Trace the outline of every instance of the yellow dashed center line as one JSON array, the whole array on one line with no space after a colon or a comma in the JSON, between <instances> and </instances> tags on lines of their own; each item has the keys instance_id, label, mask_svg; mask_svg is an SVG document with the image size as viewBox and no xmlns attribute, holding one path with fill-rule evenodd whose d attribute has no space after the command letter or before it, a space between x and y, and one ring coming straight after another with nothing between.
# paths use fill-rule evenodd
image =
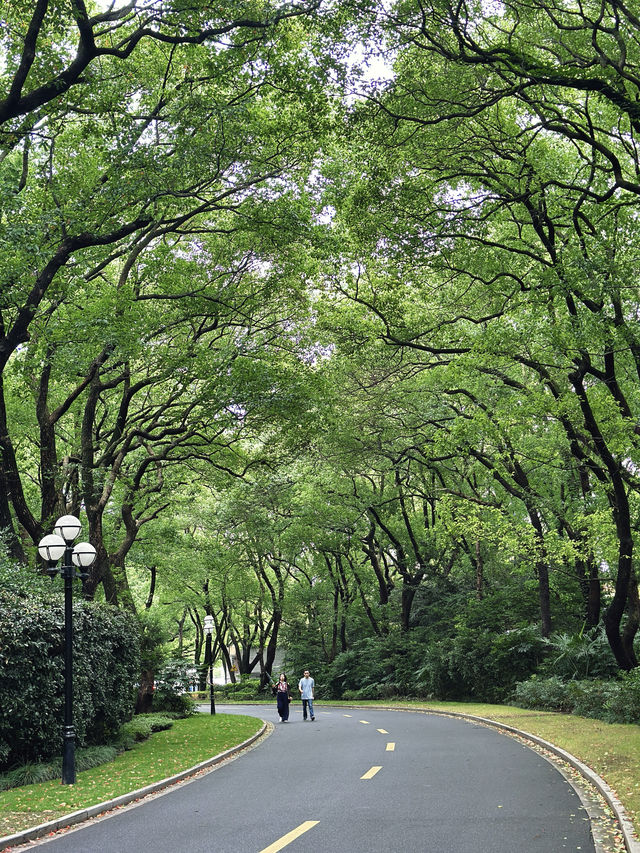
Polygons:
<instances>
[{"instance_id":1,"label":"yellow dashed center line","mask_svg":"<svg viewBox=\"0 0 640 853\"><path fill-rule=\"evenodd\" d=\"M384 734L388 734L388 733L385 729L379 728L381 729L377 729L378 732Z\"/></svg>"},{"instance_id":2,"label":"yellow dashed center line","mask_svg":"<svg viewBox=\"0 0 640 853\"><path fill-rule=\"evenodd\" d=\"M368 780L374 777L382 768L381 766L373 766L360 778L363 780Z\"/></svg>"},{"instance_id":3,"label":"yellow dashed center line","mask_svg":"<svg viewBox=\"0 0 640 853\"><path fill-rule=\"evenodd\" d=\"M306 821L293 830L282 837L269 846L263 849L260 853L276 853L281 850L310 829L317 825L319 821Z\"/></svg>"},{"instance_id":4,"label":"yellow dashed center line","mask_svg":"<svg viewBox=\"0 0 640 853\"><path fill-rule=\"evenodd\" d=\"M362 724L366 725L370 724L369 721L363 720L358 721Z\"/></svg>"},{"instance_id":5,"label":"yellow dashed center line","mask_svg":"<svg viewBox=\"0 0 640 853\"><path fill-rule=\"evenodd\" d=\"M386 746L386 751L387 751L391 752L395 750L395 742L388 742Z\"/></svg>"}]
</instances>

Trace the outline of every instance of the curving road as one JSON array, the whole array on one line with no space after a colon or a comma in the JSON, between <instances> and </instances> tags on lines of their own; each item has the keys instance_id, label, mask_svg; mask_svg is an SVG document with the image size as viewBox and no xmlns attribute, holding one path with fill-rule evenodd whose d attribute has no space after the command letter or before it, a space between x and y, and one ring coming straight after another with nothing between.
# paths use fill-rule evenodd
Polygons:
<instances>
[{"instance_id":1,"label":"curving road","mask_svg":"<svg viewBox=\"0 0 640 853\"><path fill-rule=\"evenodd\" d=\"M255 748L211 772L166 793L31 846L43 846L43 853L127 853L140 850L158 853L310 853L528 853L594 852L589 821L573 788L548 761L521 743L488 727L459 719L408 712L327 708L316 702L316 722L302 722L300 702L293 702L290 722L276 725L274 733ZM275 707L221 706L217 712L249 714L276 722Z\"/></svg>"}]
</instances>

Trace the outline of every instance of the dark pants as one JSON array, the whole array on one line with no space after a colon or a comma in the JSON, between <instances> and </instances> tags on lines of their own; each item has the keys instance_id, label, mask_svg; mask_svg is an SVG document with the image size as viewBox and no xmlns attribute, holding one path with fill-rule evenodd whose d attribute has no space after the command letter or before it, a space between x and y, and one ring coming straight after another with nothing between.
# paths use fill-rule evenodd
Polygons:
<instances>
[{"instance_id":1,"label":"dark pants","mask_svg":"<svg viewBox=\"0 0 640 853\"><path fill-rule=\"evenodd\" d=\"M307 709L312 719L314 718L313 703L313 699L302 699L303 711L303 719L306 720L307 718Z\"/></svg>"},{"instance_id":2,"label":"dark pants","mask_svg":"<svg viewBox=\"0 0 640 853\"><path fill-rule=\"evenodd\" d=\"M283 692L277 692L277 707L279 716L284 720L288 720L289 714L289 704L288 695Z\"/></svg>"}]
</instances>

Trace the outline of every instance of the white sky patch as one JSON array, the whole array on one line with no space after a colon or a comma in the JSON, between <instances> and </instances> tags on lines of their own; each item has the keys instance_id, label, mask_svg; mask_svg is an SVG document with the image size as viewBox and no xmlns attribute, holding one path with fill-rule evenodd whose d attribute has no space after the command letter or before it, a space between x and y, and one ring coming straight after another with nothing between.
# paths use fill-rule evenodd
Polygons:
<instances>
[{"instance_id":1,"label":"white sky patch","mask_svg":"<svg viewBox=\"0 0 640 853\"><path fill-rule=\"evenodd\" d=\"M328 225L332 223L336 213L336 209L330 205L325 205L320 212L313 217L315 223L319 225Z\"/></svg>"},{"instance_id":2,"label":"white sky patch","mask_svg":"<svg viewBox=\"0 0 640 853\"><path fill-rule=\"evenodd\" d=\"M391 62L387 56L367 49L365 45L361 44L356 46L352 53L352 59L353 65L359 65L363 70L362 79L366 82L372 82L376 81L387 82L392 81L395 77Z\"/></svg>"},{"instance_id":3,"label":"white sky patch","mask_svg":"<svg viewBox=\"0 0 640 853\"><path fill-rule=\"evenodd\" d=\"M499 0L482 0L481 7L483 15L488 16L504 16L506 10L504 3Z\"/></svg>"}]
</instances>

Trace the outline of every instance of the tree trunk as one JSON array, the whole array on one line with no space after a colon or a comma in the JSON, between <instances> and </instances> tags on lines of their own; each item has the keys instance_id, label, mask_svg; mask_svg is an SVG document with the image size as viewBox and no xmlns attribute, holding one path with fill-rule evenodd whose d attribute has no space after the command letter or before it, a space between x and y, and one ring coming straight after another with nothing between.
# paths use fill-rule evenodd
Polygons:
<instances>
[{"instance_id":1,"label":"tree trunk","mask_svg":"<svg viewBox=\"0 0 640 853\"><path fill-rule=\"evenodd\" d=\"M606 634L614 656L619 666L624 670L630 670L637 665L635 654L629 654L628 639L624 643L620 629L623 616L627 605L632 567L632 558L633 544L629 529L629 535L619 537L619 546L618 571L614 596L604 615L604 622Z\"/></svg>"},{"instance_id":2,"label":"tree trunk","mask_svg":"<svg viewBox=\"0 0 640 853\"><path fill-rule=\"evenodd\" d=\"M417 589L416 586L405 582L402 587L401 600L401 627L402 631L408 631L410 627L411 610Z\"/></svg>"},{"instance_id":3,"label":"tree trunk","mask_svg":"<svg viewBox=\"0 0 640 853\"><path fill-rule=\"evenodd\" d=\"M594 628L599 624L601 604L601 585L597 565L592 555L585 560L576 559L575 568L583 601L585 616L585 625L588 630Z\"/></svg>"},{"instance_id":4,"label":"tree trunk","mask_svg":"<svg viewBox=\"0 0 640 853\"><path fill-rule=\"evenodd\" d=\"M17 562L24 564L27 562L26 555L19 539L15 531L11 510L8 498L8 486L4 471L4 465L2 457L2 450L0 446L0 532L4 534L9 556Z\"/></svg>"},{"instance_id":5,"label":"tree trunk","mask_svg":"<svg viewBox=\"0 0 640 853\"><path fill-rule=\"evenodd\" d=\"M632 568L629 587L629 591L626 610L627 620L622 633L622 644L629 662L634 668L638 666L638 662L634 647L634 641L640 625L640 599L636 574L634 569Z\"/></svg>"},{"instance_id":6,"label":"tree trunk","mask_svg":"<svg viewBox=\"0 0 640 853\"><path fill-rule=\"evenodd\" d=\"M548 638L551 634L552 626L550 598L549 577L546 549L544 542L544 534L542 522L536 509L527 504L528 514L536 535L539 556L536 562L536 572L538 583L538 591L542 637Z\"/></svg>"},{"instance_id":7,"label":"tree trunk","mask_svg":"<svg viewBox=\"0 0 640 853\"><path fill-rule=\"evenodd\" d=\"M135 707L135 714L149 713L152 708L154 681L154 671L150 669L143 671L140 676L140 683L138 689Z\"/></svg>"}]
</instances>

